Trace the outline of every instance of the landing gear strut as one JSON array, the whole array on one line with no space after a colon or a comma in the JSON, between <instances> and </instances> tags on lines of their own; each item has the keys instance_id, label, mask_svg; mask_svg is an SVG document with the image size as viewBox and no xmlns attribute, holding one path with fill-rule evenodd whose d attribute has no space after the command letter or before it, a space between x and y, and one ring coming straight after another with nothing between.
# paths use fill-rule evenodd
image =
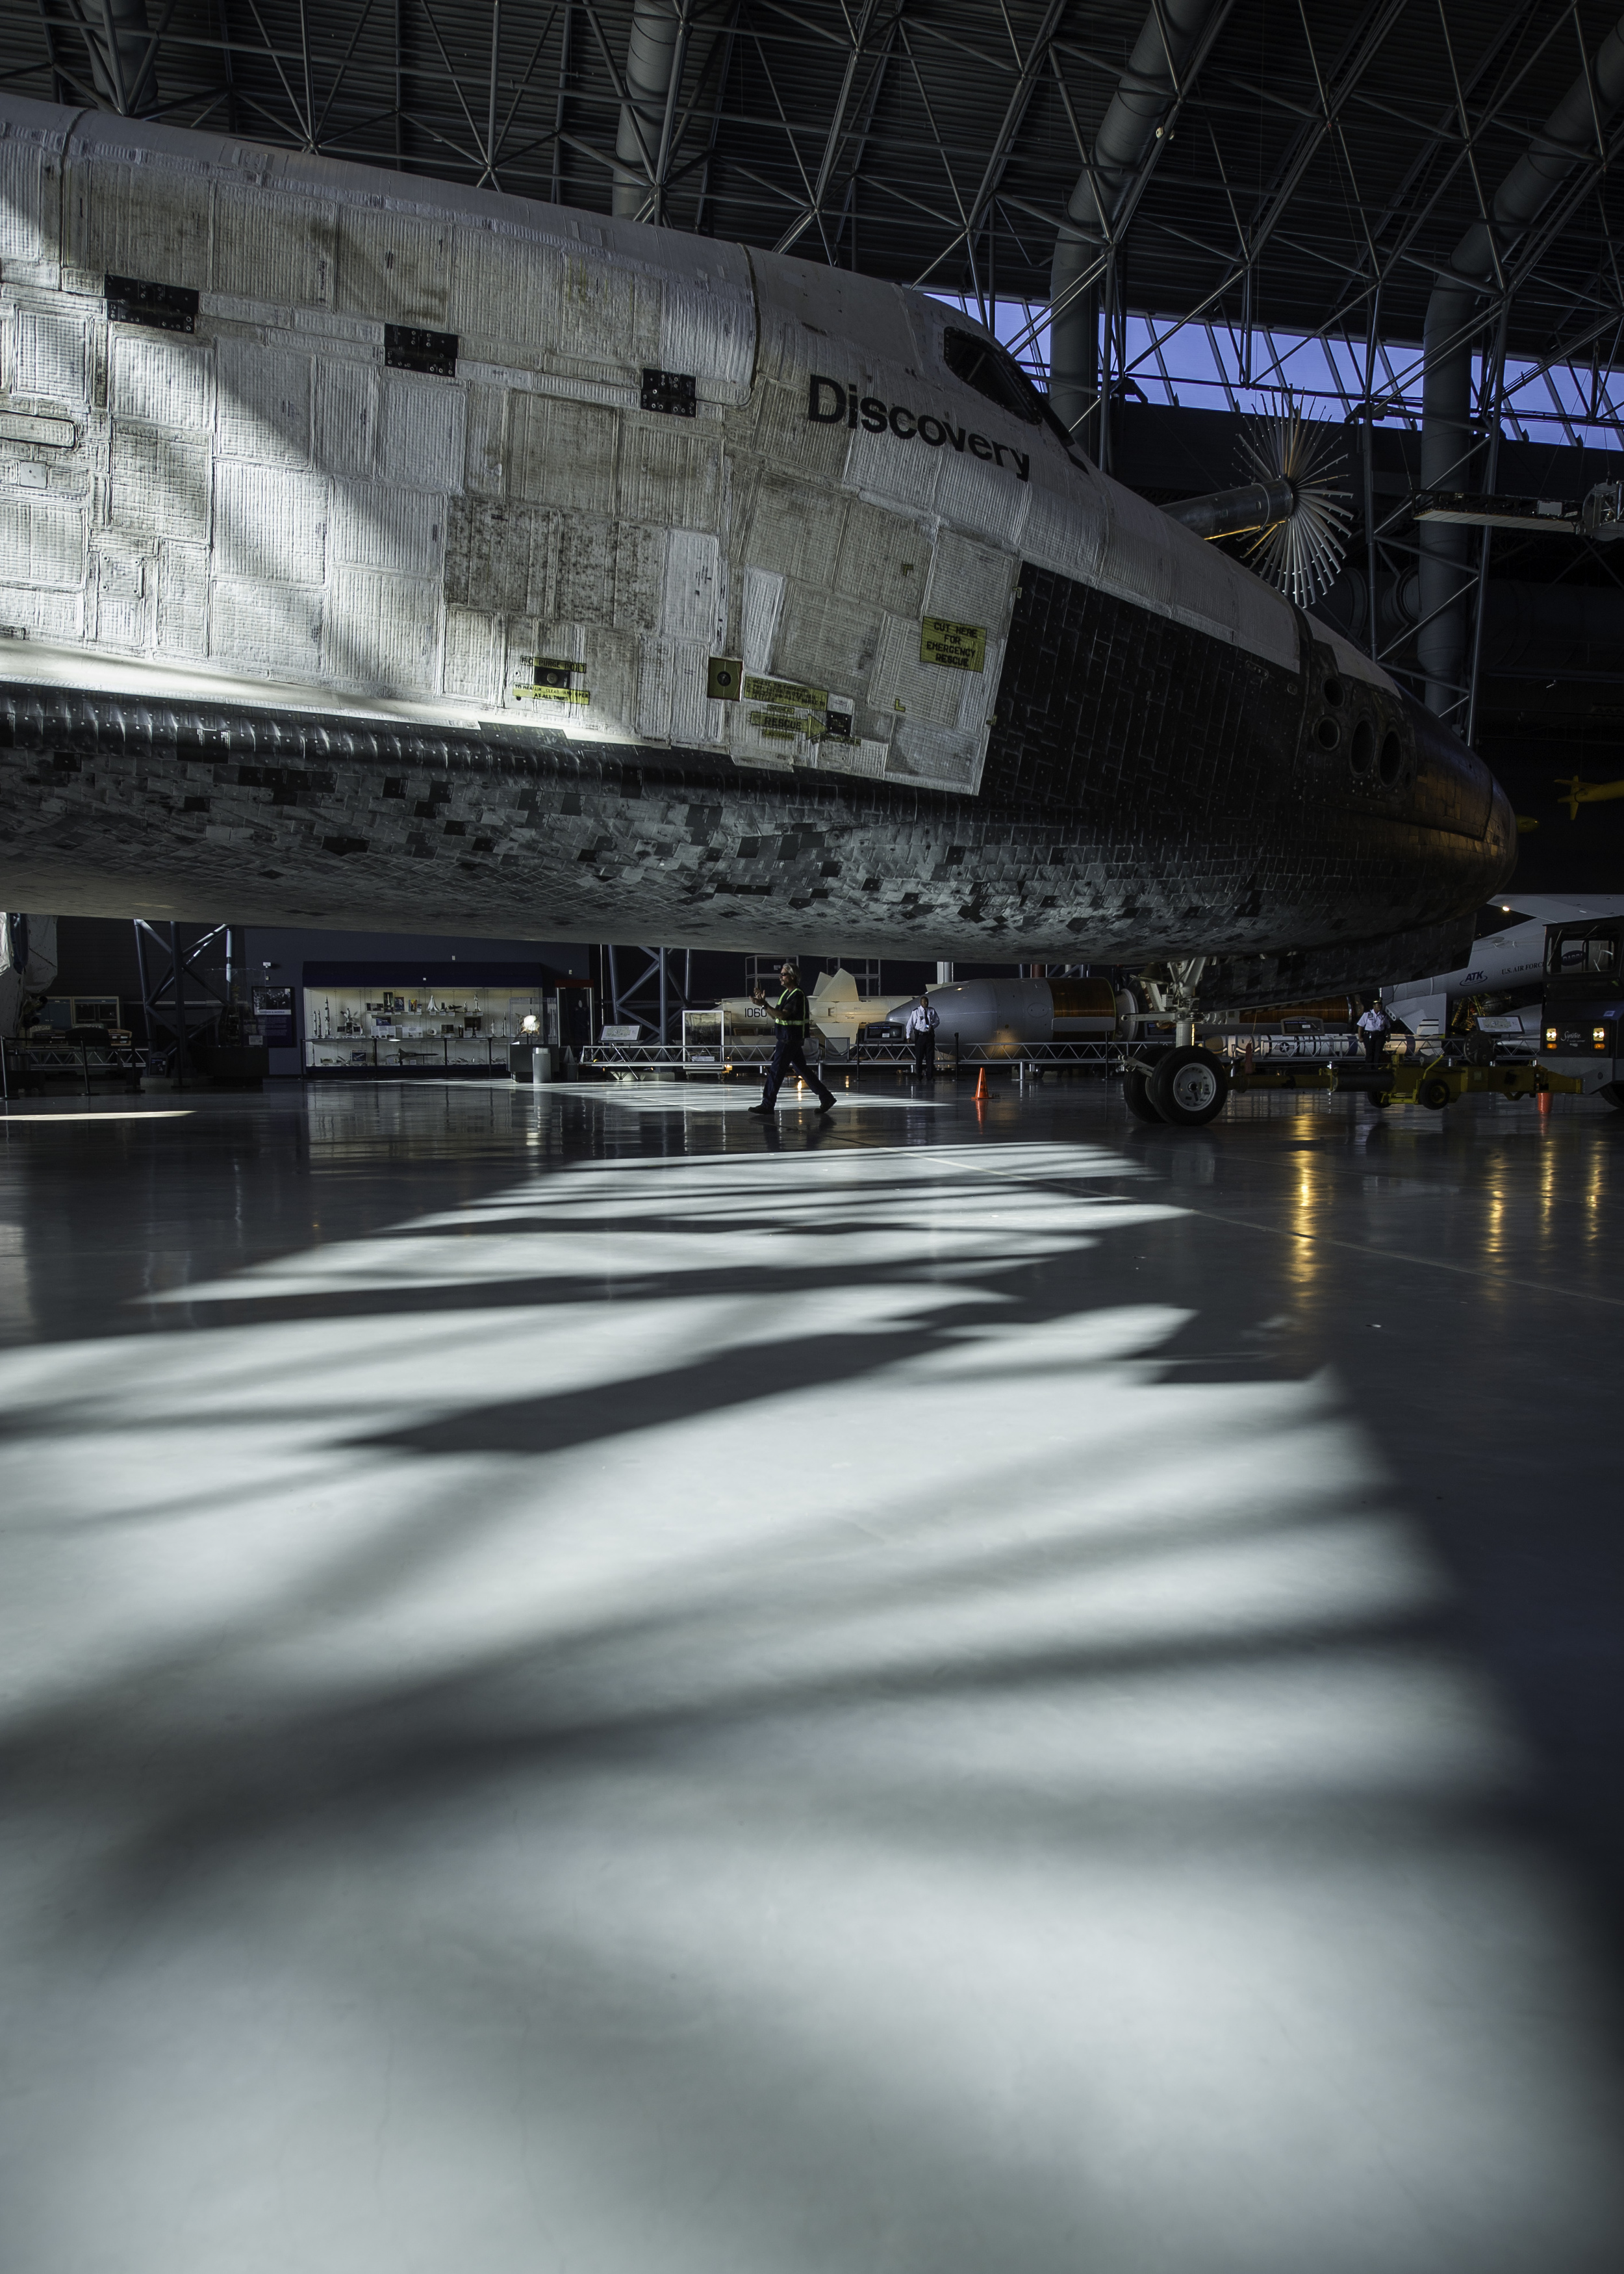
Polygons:
<instances>
[{"instance_id":1,"label":"landing gear strut","mask_svg":"<svg viewBox=\"0 0 1624 2274\"><path fill-rule=\"evenodd\" d=\"M1168 965L1166 979L1144 982L1154 1011L1173 1017L1174 1044L1139 1047L1131 1054L1124 1075L1124 1097L1131 1114L1139 1120L1187 1127L1204 1126L1222 1111L1229 1094L1229 1076L1222 1059L1195 1043L1196 1004L1195 989L1207 959L1196 958Z\"/></svg>"}]
</instances>

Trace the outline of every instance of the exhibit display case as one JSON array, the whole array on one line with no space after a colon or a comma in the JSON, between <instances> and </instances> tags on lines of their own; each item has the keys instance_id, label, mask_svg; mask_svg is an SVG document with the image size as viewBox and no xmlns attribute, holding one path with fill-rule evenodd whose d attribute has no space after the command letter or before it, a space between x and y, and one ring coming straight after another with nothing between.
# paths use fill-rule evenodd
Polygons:
<instances>
[{"instance_id":1,"label":"exhibit display case","mask_svg":"<svg viewBox=\"0 0 1624 2274\"><path fill-rule=\"evenodd\" d=\"M391 1074L508 1075L509 1042L528 1035L545 1043L549 1024L557 1025L556 998L538 988L529 990L507 985L390 986L372 983L304 989L306 1073L352 1076L387 1070Z\"/></svg>"}]
</instances>

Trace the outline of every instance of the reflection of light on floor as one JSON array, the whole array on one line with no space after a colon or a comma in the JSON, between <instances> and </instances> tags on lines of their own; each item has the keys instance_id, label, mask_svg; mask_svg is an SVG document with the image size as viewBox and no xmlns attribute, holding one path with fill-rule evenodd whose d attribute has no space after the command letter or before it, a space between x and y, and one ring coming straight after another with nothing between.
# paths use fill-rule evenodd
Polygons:
<instances>
[{"instance_id":1,"label":"reflection of light on floor","mask_svg":"<svg viewBox=\"0 0 1624 2274\"><path fill-rule=\"evenodd\" d=\"M11 1106L0 1111L0 1127L11 1128L35 1123L105 1121L141 1121L185 1118L195 1109L160 1109L145 1107L134 1109L93 1109L74 1112L43 1112L24 1107Z\"/></svg>"},{"instance_id":2,"label":"reflection of light on floor","mask_svg":"<svg viewBox=\"0 0 1624 2274\"><path fill-rule=\"evenodd\" d=\"M576 1102L622 1107L639 1111L681 1111L688 1114L748 1113L760 1100L754 1085L714 1086L639 1079L603 1084L538 1083L536 1092L568 1097ZM907 1094L836 1090L836 1116L840 1118L854 1111L951 1111L957 1100ZM775 1105L778 1113L816 1114L817 1098L812 1090L799 1090L792 1085L781 1091ZM838 1077L839 1066L830 1066L831 1078Z\"/></svg>"},{"instance_id":3,"label":"reflection of light on floor","mask_svg":"<svg viewBox=\"0 0 1624 2274\"><path fill-rule=\"evenodd\" d=\"M1439 2274L1443 2268L1598 2274L1618 2263L1617 2118L1581 1934L1518 1814L1523 1763L1473 1675L1437 1627L1443 1582L1389 1508L1365 1435L1326 1382L1180 1385L1156 1361L1183 1313L1102 1299L1112 1231L1179 1212L1114 1194L1131 1166L1088 1147L972 1148L584 1165L374 1239L219 1284L284 1306L270 1320L38 1350L0 1359L8 1887L14 2263L139 2274L677 2269L1033 2270L1033 2274ZM486 1250L525 1245L535 1299L482 1309ZM649 1246L638 1289L582 1294L584 1254ZM377 1316L298 1318L304 1290L384 1291ZM395 1284L445 1287L456 1308L389 1313ZM390 1277L379 1251L432 1256L415 1280ZM1046 1310L1020 1300L1037 1258Z\"/></svg>"}]
</instances>

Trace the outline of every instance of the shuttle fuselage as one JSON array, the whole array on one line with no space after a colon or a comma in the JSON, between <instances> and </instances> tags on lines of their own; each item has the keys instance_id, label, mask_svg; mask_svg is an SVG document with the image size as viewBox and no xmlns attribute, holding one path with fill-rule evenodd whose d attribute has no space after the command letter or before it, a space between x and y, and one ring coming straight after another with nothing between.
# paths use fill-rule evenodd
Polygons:
<instances>
[{"instance_id":1,"label":"shuttle fuselage","mask_svg":"<svg viewBox=\"0 0 1624 2274\"><path fill-rule=\"evenodd\" d=\"M920 293L720 243L202 134L0 99L0 624L18 636L0 651L0 893L9 906L673 942L1113 961L1218 957L1222 997L1436 967L1513 865L1513 817L1483 764L1340 636L1079 458L980 328Z\"/></svg>"}]
</instances>

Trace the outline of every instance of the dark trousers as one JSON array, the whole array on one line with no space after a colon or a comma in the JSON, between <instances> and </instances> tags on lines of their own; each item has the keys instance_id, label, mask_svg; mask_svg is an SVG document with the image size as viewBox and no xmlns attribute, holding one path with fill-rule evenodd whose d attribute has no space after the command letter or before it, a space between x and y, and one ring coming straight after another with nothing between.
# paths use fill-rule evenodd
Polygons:
<instances>
[{"instance_id":1,"label":"dark trousers","mask_svg":"<svg viewBox=\"0 0 1624 2274\"><path fill-rule=\"evenodd\" d=\"M1362 1037L1368 1064L1372 1067L1380 1065L1383 1062L1387 1035L1386 1032L1373 1032L1365 1029Z\"/></svg>"},{"instance_id":2,"label":"dark trousers","mask_svg":"<svg viewBox=\"0 0 1624 2274\"><path fill-rule=\"evenodd\" d=\"M929 1078L934 1076L936 1054L936 1033L933 1029L923 1033L915 1032L913 1036L915 1076L919 1078Z\"/></svg>"},{"instance_id":3,"label":"dark trousers","mask_svg":"<svg viewBox=\"0 0 1624 2274\"><path fill-rule=\"evenodd\" d=\"M792 1072L800 1074L808 1086L817 1092L821 1100L831 1098L833 1094L807 1061L804 1053L805 1037L799 1033L781 1028L778 1034L774 1055L766 1071L762 1103L771 1106L774 1103L782 1083Z\"/></svg>"}]
</instances>

